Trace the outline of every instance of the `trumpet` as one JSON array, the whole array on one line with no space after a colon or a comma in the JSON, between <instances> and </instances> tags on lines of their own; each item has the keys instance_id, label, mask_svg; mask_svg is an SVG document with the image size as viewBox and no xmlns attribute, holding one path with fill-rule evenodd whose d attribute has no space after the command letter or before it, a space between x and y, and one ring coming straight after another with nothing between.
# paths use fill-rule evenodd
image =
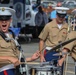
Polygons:
<instances>
[{"instance_id":1,"label":"trumpet","mask_svg":"<svg viewBox=\"0 0 76 75\"><path fill-rule=\"evenodd\" d=\"M73 25L72 23L73 27L73 30L76 30L75 26L76 28L76 10L75 8L72 12L73 18Z\"/></svg>"},{"instance_id":2,"label":"trumpet","mask_svg":"<svg viewBox=\"0 0 76 75\"><path fill-rule=\"evenodd\" d=\"M71 14L68 15L68 26L69 24L68 28L68 32L73 31L75 31L76 30L75 26L76 28L76 9L74 10L72 10Z\"/></svg>"}]
</instances>

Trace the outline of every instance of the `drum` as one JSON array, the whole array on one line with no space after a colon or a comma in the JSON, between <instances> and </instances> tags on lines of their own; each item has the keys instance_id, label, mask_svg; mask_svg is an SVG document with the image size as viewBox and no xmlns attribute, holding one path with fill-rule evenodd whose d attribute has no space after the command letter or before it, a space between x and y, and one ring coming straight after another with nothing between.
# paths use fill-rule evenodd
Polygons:
<instances>
[{"instance_id":1,"label":"drum","mask_svg":"<svg viewBox=\"0 0 76 75\"><path fill-rule=\"evenodd\" d=\"M49 65L44 65L46 66L36 66L32 67L31 71L32 69L31 74L32 75L60 75L60 73L58 69L58 67L56 67L52 65L53 66Z\"/></svg>"}]
</instances>

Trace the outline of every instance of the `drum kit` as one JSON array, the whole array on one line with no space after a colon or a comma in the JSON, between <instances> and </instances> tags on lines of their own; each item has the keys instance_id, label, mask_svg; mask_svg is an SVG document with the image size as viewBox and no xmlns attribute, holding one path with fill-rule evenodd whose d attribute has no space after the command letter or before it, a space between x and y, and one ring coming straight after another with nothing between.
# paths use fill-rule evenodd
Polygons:
<instances>
[{"instance_id":1,"label":"drum kit","mask_svg":"<svg viewBox=\"0 0 76 75\"><path fill-rule=\"evenodd\" d=\"M21 64L25 64L25 73L20 74L22 73L19 74L15 74L18 75L61 75L61 67L57 65L57 61L56 63L53 59L52 61L39 63L40 62L28 62L24 61L26 62L21 62ZM60 46L63 46L75 40L76 40L76 38L72 38L74 39L71 39L67 41L61 43L56 46L57 47L52 48L52 50L56 50L57 49L62 47ZM61 53L57 53L52 56L61 56L63 54ZM30 65L34 65L31 67L30 69ZM18 66L17 70L19 68ZM20 70L16 71L19 72L19 71ZM51 51L50 49L49 52ZM24 69L23 68L23 70L24 70Z\"/></svg>"},{"instance_id":2,"label":"drum kit","mask_svg":"<svg viewBox=\"0 0 76 75\"><path fill-rule=\"evenodd\" d=\"M21 73L23 74L19 73L21 74L15 74L18 75L61 75L61 67L57 65L57 61L56 63L53 59L52 61L40 63L36 62L27 62L25 61L20 63L22 64L26 64L24 65L25 67L25 72ZM65 45L71 42L76 40L76 38L72 38L74 39L70 39L64 42L59 43L59 44L47 52L47 53L60 48ZM61 53L57 53L52 56L60 56L63 54ZM71 13L75 14L76 13L76 9ZM31 67L27 65L35 65L33 66L30 68ZM18 70L17 73L20 71L17 69ZM42 50L44 50L43 48ZM19 68L19 67L18 66L18 68ZM24 71L24 68L23 69Z\"/></svg>"},{"instance_id":3,"label":"drum kit","mask_svg":"<svg viewBox=\"0 0 76 75\"><path fill-rule=\"evenodd\" d=\"M58 67L53 65L43 65L45 66L40 65L38 66L33 66L32 69L32 74L30 75L60 75L60 72Z\"/></svg>"},{"instance_id":4,"label":"drum kit","mask_svg":"<svg viewBox=\"0 0 76 75\"><path fill-rule=\"evenodd\" d=\"M58 64L53 61L49 61L51 62L44 62L40 63L36 62L27 62L25 63L28 67L26 71L29 72L25 74L28 75L60 75L60 70L58 66L55 64ZM32 66L30 68L30 65L34 65ZM20 74L21 75L26 75L24 74ZM22 62L21 64L23 64ZM19 74L18 74L18 75L19 75Z\"/></svg>"}]
</instances>

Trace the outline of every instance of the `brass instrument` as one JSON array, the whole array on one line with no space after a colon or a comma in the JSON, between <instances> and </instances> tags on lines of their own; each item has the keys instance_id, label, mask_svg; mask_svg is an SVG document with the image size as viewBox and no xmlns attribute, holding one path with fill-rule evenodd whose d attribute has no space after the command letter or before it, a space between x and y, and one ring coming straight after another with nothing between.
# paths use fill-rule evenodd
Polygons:
<instances>
[{"instance_id":1,"label":"brass instrument","mask_svg":"<svg viewBox=\"0 0 76 75\"><path fill-rule=\"evenodd\" d=\"M69 24L68 28L68 32L73 31L75 31L76 23L76 9L72 10L71 14L68 15L68 26Z\"/></svg>"},{"instance_id":2,"label":"brass instrument","mask_svg":"<svg viewBox=\"0 0 76 75\"><path fill-rule=\"evenodd\" d=\"M71 20L70 22L71 18L71 15L68 15L68 32L72 31L71 30Z\"/></svg>"},{"instance_id":3,"label":"brass instrument","mask_svg":"<svg viewBox=\"0 0 76 75\"><path fill-rule=\"evenodd\" d=\"M72 12L73 18L73 30L75 30L76 24L76 10L75 8Z\"/></svg>"}]
</instances>

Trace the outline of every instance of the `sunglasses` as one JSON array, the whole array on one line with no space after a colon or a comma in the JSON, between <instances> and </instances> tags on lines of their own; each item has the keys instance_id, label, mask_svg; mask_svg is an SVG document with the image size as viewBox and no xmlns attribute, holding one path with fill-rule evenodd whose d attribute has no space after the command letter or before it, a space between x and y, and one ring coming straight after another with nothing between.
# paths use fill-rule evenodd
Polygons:
<instances>
[{"instance_id":1,"label":"sunglasses","mask_svg":"<svg viewBox=\"0 0 76 75\"><path fill-rule=\"evenodd\" d=\"M65 18L66 14L63 14L57 13L58 17L63 18Z\"/></svg>"},{"instance_id":2,"label":"sunglasses","mask_svg":"<svg viewBox=\"0 0 76 75\"><path fill-rule=\"evenodd\" d=\"M0 21L7 21L11 19L11 16L0 16Z\"/></svg>"}]
</instances>

